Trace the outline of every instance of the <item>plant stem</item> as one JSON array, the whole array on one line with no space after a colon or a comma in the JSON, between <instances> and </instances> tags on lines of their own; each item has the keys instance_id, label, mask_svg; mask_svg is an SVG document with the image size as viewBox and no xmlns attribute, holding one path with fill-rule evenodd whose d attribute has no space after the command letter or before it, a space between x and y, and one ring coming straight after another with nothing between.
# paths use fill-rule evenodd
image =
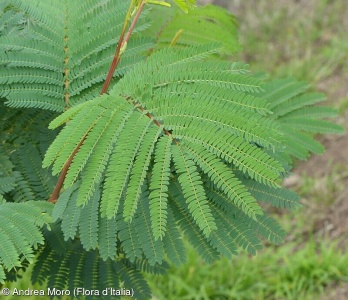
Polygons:
<instances>
[{"instance_id":1,"label":"plant stem","mask_svg":"<svg viewBox=\"0 0 348 300\"><path fill-rule=\"evenodd\" d=\"M123 53L121 50L128 42L131 36L137 22L146 3L146 0L142 0L141 4L139 6L125 37L125 33L130 18L131 12L134 6L134 1L132 1L128 10L126 17L118 43L116 49L115 54L108 73L100 94L106 93L109 87L114 73L117 67ZM66 176L68 170L72 162L74 157L78 151L85 140L89 132L89 130L81 140L68 159L64 165L61 173L57 181L57 183L48 201L55 203L58 198Z\"/></svg>"},{"instance_id":2,"label":"plant stem","mask_svg":"<svg viewBox=\"0 0 348 300\"><path fill-rule=\"evenodd\" d=\"M57 200L59 196L60 191L62 187L68 170L71 164L74 157L78 151L85 139L88 133L88 131L83 137L77 146L72 153L67 161L64 165L61 173L58 179L55 187L48 201L49 202L53 202L54 204Z\"/></svg>"},{"instance_id":3,"label":"plant stem","mask_svg":"<svg viewBox=\"0 0 348 300\"><path fill-rule=\"evenodd\" d=\"M158 120L154 119L154 117L148 112L144 114L149 118L159 127L161 127L161 123ZM171 133L164 128L163 127L163 132L172 139L175 143L175 144L179 145L180 143L173 137ZM141 105L140 107L137 103L133 102L133 105L137 107L140 111L144 113L145 111L145 110Z\"/></svg>"},{"instance_id":4,"label":"plant stem","mask_svg":"<svg viewBox=\"0 0 348 300\"><path fill-rule=\"evenodd\" d=\"M106 78L103 85L102 89L100 93L101 95L107 92L109 86L111 82L112 77L115 71L120 60L120 51L122 47L124 41L124 37L126 30L134 4L134 1L132 1L128 9L126 16L120 36L116 49L113 60L111 64Z\"/></svg>"}]
</instances>

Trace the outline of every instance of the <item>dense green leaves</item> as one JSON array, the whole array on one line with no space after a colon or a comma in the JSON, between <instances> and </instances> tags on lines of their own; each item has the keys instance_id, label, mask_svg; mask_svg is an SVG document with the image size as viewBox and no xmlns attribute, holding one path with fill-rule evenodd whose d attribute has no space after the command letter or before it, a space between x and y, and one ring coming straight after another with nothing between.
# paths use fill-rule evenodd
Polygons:
<instances>
[{"instance_id":1,"label":"dense green leaves","mask_svg":"<svg viewBox=\"0 0 348 300\"><path fill-rule=\"evenodd\" d=\"M29 6L26 1L20 0L10 1L5 11L5 18L6 30L4 36L0 36L0 65L2 69L0 76L0 97L6 97L6 103L13 107L34 107L61 112L77 104L96 97L99 93L113 56L118 38L130 1L121 1L116 4L112 1L90 1L81 5L74 1L59 0L49 5L45 2L38 0L31 1ZM143 54L153 45L151 40L134 36L127 46L127 50L117 71L114 75L115 79L119 78L137 62L144 58ZM140 32L148 27L142 15L134 33ZM20 38L15 34L10 34L12 29L21 30Z\"/></svg>"},{"instance_id":2,"label":"dense green leaves","mask_svg":"<svg viewBox=\"0 0 348 300\"><path fill-rule=\"evenodd\" d=\"M308 117L316 124L316 128L339 129L336 125L318 120L318 117L333 115L332 110L323 108L296 115L300 102L292 99L305 91L306 85L290 81L273 82L265 86L265 91L261 92L262 82L247 74L247 66L241 63L215 62L211 56L219 49L213 44L183 49L166 49L156 52L145 62L139 63L117 83L110 93L76 106L63 114L51 123L52 128L69 121L48 150L44 162L45 167L53 163L53 171L58 172L73 152L79 141L83 141L69 169L65 184L68 189L78 178L81 182L81 188L70 198L66 211L68 220L63 216L62 228L66 239L74 237L80 225L81 242L86 249L94 249L103 234L97 230L98 224L107 225L119 238L123 249L130 262L145 256L150 265L162 262L165 253L172 262L183 263L181 246L174 245L175 223L191 241L206 261L210 262L220 255L231 257L240 247L253 254L261 247L258 234L277 244L283 241L284 232L274 220L263 214L259 201L285 208L294 208L298 206L298 195L278 186L288 169L281 157L292 153L284 151L284 130L298 130L290 121ZM115 236L107 235L108 240L99 245L103 257L113 257L116 245ZM307 106L319 100L314 96L308 96ZM316 141L308 140L308 149L315 150ZM293 108L285 109L287 100ZM174 223L168 224L169 213ZM294 147L299 150L304 144L299 145ZM61 197L65 206L64 192ZM83 210L87 216L80 215Z\"/></svg>"},{"instance_id":3,"label":"dense green leaves","mask_svg":"<svg viewBox=\"0 0 348 300\"><path fill-rule=\"evenodd\" d=\"M100 295L90 295L88 299L110 299L110 288L116 289L121 287L121 283L125 284L123 288L129 290L132 295L132 288L135 299L148 299L150 295L150 291L141 271L147 267L146 264L132 263L127 259L120 257L116 260L102 260L97 251L93 251L85 252L78 240L74 242L67 246L63 253L58 253L48 245L40 248L38 255L32 274L32 282L42 284L47 281L47 287L54 289L69 290L72 295L77 287L88 289L98 290ZM163 272L163 268L156 266L151 269L152 272ZM102 290L109 288L109 293L106 297L102 295Z\"/></svg>"},{"instance_id":4,"label":"dense green leaves","mask_svg":"<svg viewBox=\"0 0 348 300\"><path fill-rule=\"evenodd\" d=\"M295 79L287 78L289 79L275 80L266 84L262 96L269 101L273 113L272 118L278 120L283 133L287 138L283 141L286 148L286 154L301 159L307 159L311 153L320 154L324 152L324 146L314 139L314 134L323 133L343 133L343 127L325 120L338 114L333 108L325 106L313 106L314 104L322 102L326 99L325 95L318 93L304 93L309 88L307 84L293 80Z\"/></svg>"},{"instance_id":5,"label":"dense green leaves","mask_svg":"<svg viewBox=\"0 0 348 300\"><path fill-rule=\"evenodd\" d=\"M38 244L44 244L44 239L40 230L45 224L51 223L51 212L53 205L42 201L28 201L25 203L0 203L0 237L1 241L0 246L0 276L0 282L3 283L5 278L4 273L4 269L9 270L21 266L23 261L28 260L26 261L32 262L35 256L33 248L37 250Z\"/></svg>"},{"instance_id":6,"label":"dense green leaves","mask_svg":"<svg viewBox=\"0 0 348 300\"><path fill-rule=\"evenodd\" d=\"M275 244L283 243L285 232L261 207L259 201L287 209L299 207L299 197L294 193L280 187L282 179L288 175L292 157L305 158L311 153L321 153L325 149L313 136L318 133L341 133L342 129L326 119L337 115L332 108L314 105L326 99L319 93L307 93L308 85L291 79L264 82L260 77L250 75L246 63L221 60L239 49L235 19L223 10L212 6L191 10L196 0L177 0L173 1L188 14L176 12L162 14L173 17L149 28L151 19L157 21L156 10L147 17L146 9L139 20L113 78L112 87L107 94L100 96L100 90L112 58L130 1L93 0L80 3L69 0L61 0L50 3L43 1L6 0L0 3L0 169L0 281L5 280L5 271L19 267L34 259L35 251L39 251L33 273L33 282L45 283L46 278L48 286L62 289L83 286L96 289L123 284L134 288L138 299L149 297L150 291L140 272L162 273L167 268L166 259L177 265L187 262L183 238L190 242L206 262L210 263L223 256L230 258L243 249L254 255L261 247L260 236ZM58 175L71 159L58 202L54 205L31 199L48 199L56 180L51 174Z\"/></svg>"}]
</instances>

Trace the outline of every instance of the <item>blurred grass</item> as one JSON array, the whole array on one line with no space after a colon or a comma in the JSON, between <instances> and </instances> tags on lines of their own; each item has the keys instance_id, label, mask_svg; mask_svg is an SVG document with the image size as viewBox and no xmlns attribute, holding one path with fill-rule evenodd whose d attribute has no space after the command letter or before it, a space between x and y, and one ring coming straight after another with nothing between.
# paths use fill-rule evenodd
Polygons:
<instances>
[{"instance_id":1,"label":"blurred grass","mask_svg":"<svg viewBox=\"0 0 348 300\"><path fill-rule=\"evenodd\" d=\"M193 249L188 246L188 263L178 268L172 267L166 276L160 277L147 276L154 294L154 299L188 299L261 299L294 299L298 300L321 299L341 283L348 282L348 253L343 249L339 238L334 239L324 232L317 229L317 224L332 205L340 198L344 197L348 167L337 164L332 166L332 172L317 176L312 173L301 173L294 187L303 198L303 208L295 212L287 212L279 214L280 222L289 234L286 243L277 247L266 245L264 249L254 257L244 254L235 257L232 261L222 260L210 265L204 264ZM339 108L341 116L348 113L348 92L346 87L348 79L348 1L336 0L271 0L267 1L249 0L241 1L219 0L225 3L238 18L240 23L240 39L244 49L241 58L249 63L254 71L265 71L273 77L293 76L298 79L307 81L328 94L330 103ZM28 276L16 283L10 283L5 286L25 289L31 286Z\"/></svg>"},{"instance_id":2,"label":"blurred grass","mask_svg":"<svg viewBox=\"0 0 348 300\"><path fill-rule=\"evenodd\" d=\"M315 83L342 71L347 71L348 47L347 31L348 27L348 5L347 1L323 0L289 1L281 0L258 1L248 0L243 2L239 1L232 1L231 10L235 9L239 18L241 27L240 35L241 41L244 47L243 56L251 65L254 70L263 70L276 77L289 76Z\"/></svg>"},{"instance_id":3,"label":"blurred grass","mask_svg":"<svg viewBox=\"0 0 348 300\"><path fill-rule=\"evenodd\" d=\"M348 263L348 254L336 248L335 244L328 241L316 242L312 239L301 246L298 245L298 241L287 243L279 247L267 247L260 253L253 257L246 255L240 255L231 262L225 259L209 265L202 262L193 249L189 248L188 264L179 268L173 267L166 276L155 279L148 276L155 299L201 300L206 299L239 299L243 300L256 299L272 299L276 300L285 299L319 299L312 296L324 292L324 288L334 282L342 280L348 280L348 272L346 267Z\"/></svg>"},{"instance_id":4,"label":"blurred grass","mask_svg":"<svg viewBox=\"0 0 348 300\"><path fill-rule=\"evenodd\" d=\"M348 253L343 250L341 237L331 237L321 223L330 209L347 191L348 166L327 163L316 168L321 169L327 167L331 170L319 175L313 169L297 174L299 178L293 187L303 198L303 208L295 212L283 212L279 214L280 222L289 234L286 243L277 247L267 245L255 258L243 253L231 261L221 260L212 265L205 265L190 246L188 264L179 268L172 267L168 275L154 279L148 275L155 299L279 299L338 299L332 291L340 285L348 282ZM240 1L218 0L219 4L229 8L239 19L240 27L240 39L244 49L240 58L250 64L253 71L265 71L272 77L284 77L291 76L311 83L313 87L325 92L328 96L328 102L339 109L341 117L348 113L348 92L347 87L348 75L348 1L330 0L276 0L262 1L252 0Z\"/></svg>"}]
</instances>

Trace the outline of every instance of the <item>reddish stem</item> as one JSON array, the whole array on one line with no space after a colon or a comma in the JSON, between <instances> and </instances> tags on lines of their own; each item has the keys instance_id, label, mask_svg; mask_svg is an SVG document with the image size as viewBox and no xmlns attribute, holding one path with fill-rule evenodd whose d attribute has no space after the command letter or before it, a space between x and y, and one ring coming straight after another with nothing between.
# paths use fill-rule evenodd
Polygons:
<instances>
[{"instance_id":1,"label":"reddish stem","mask_svg":"<svg viewBox=\"0 0 348 300\"><path fill-rule=\"evenodd\" d=\"M62 187L68 170L71 164L74 157L78 151L85 139L88 133L88 131L83 138L81 140L70 156L67 162L65 163L61 173L59 177L56 185L48 201L49 202L53 202L54 204L57 200L59 196L60 191Z\"/></svg>"},{"instance_id":2,"label":"reddish stem","mask_svg":"<svg viewBox=\"0 0 348 300\"><path fill-rule=\"evenodd\" d=\"M108 73L100 94L106 93L109 87L114 73L117 67L122 55L121 50L123 45L125 45L129 40L137 22L143 9L146 2L147 1L143 0L140 5L136 14L130 26L125 38L124 39L126 27L124 26L120 36L113 60ZM61 173L59 177L56 185L48 201L55 203L59 196L61 190L68 170L72 162L74 157L80 148L87 136L89 132L88 131L81 140L72 153L69 158L64 165Z\"/></svg>"},{"instance_id":3,"label":"reddish stem","mask_svg":"<svg viewBox=\"0 0 348 300\"><path fill-rule=\"evenodd\" d=\"M102 94L106 93L108 89L112 79L114 73L117 67L119 62L122 55L120 52L122 48L129 40L137 22L143 9L145 4L145 0L143 0L139 7L139 8L131 24L124 40L123 40L125 32L124 30L123 30L118 43L114 57L107 76L102 89L100 94Z\"/></svg>"},{"instance_id":4,"label":"reddish stem","mask_svg":"<svg viewBox=\"0 0 348 300\"><path fill-rule=\"evenodd\" d=\"M149 118L152 119L153 122L159 127L161 127L161 123L157 120L153 118L153 116L149 113L144 114ZM180 144L179 143L176 139L172 137L171 133L164 128L163 129L164 133L168 136L171 137L176 144ZM141 106L140 106L134 102L133 103L134 107L135 106L143 112L146 110Z\"/></svg>"}]
</instances>

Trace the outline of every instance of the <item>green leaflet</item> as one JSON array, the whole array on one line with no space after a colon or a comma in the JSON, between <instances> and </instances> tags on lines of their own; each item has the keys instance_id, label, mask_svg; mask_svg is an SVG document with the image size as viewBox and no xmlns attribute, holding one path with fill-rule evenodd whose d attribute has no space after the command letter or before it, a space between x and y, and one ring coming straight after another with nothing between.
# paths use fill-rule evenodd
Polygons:
<instances>
[{"instance_id":1,"label":"green leaflet","mask_svg":"<svg viewBox=\"0 0 348 300\"><path fill-rule=\"evenodd\" d=\"M264 238L277 245L284 242L284 238L286 233L274 219L265 214L254 220L239 210L232 204L227 205L228 201L224 195L209 188L207 190L207 195L221 210L218 211L221 217L219 220L231 223L234 230L231 231L231 235L237 227L241 228L239 230L247 231L243 238L241 234L237 234L236 237L240 236L237 240L239 245L245 248L246 247L249 252L255 254L260 247L259 241L254 232L249 230L253 230ZM226 216L232 216L233 217L227 219ZM229 225L225 225L225 227Z\"/></svg>"},{"instance_id":2,"label":"green leaflet","mask_svg":"<svg viewBox=\"0 0 348 300\"><path fill-rule=\"evenodd\" d=\"M15 186L15 179L12 177L4 177L0 178L0 194L3 194L12 190Z\"/></svg>"},{"instance_id":3,"label":"green leaflet","mask_svg":"<svg viewBox=\"0 0 348 300\"><path fill-rule=\"evenodd\" d=\"M179 145L173 145L172 147L173 159L175 163L178 174L178 180L181 186L189 210L198 226L203 232L207 236L209 236L211 232L217 229L215 222L210 210L203 187L203 185L200 176L194 163L186 153L184 148Z\"/></svg>"},{"instance_id":4,"label":"green leaflet","mask_svg":"<svg viewBox=\"0 0 348 300\"><path fill-rule=\"evenodd\" d=\"M77 206L76 204L77 194L77 190L75 190L71 195L70 201L68 203L64 213L64 217L62 221L62 230L64 234L64 240L66 241L69 239L74 239L77 231L81 213L82 208Z\"/></svg>"},{"instance_id":5,"label":"green leaflet","mask_svg":"<svg viewBox=\"0 0 348 300\"><path fill-rule=\"evenodd\" d=\"M75 183L73 186L66 190L60 195L59 202L57 202L53 209L52 216L54 222L58 220L59 219L63 219L65 211L70 200L72 196L72 193L75 192L76 194L76 190L79 188L80 184L79 183Z\"/></svg>"},{"instance_id":6,"label":"green leaflet","mask_svg":"<svg viewBox=\"0 0 348 300\"><path fill-rule=\"evenodd\" d=\"M78 205L87 203L102 179L103 173L106 169L109 158L113 159L114 155L112 157L112 150L115 142L123 128L124 124L133 113L133 109L129 109L128 103L122 103L121 109L116 109L112 110L111 115L104 127L98 143L94 143L93 152L89 158L88 163L84 172L84 176L85 180L81 183L81 189L78 196ZM103 200L103 207L105 205ZM90 137L86 138L90 140ZM117 198L114 198L115 201Z\"/></svg>"},{"instance_id":7,"label":"green leaflet","mask_svg":"<svg viewBox=\"0 0 348 300\"><path fill-rule=\"evenodd\" d=\"M114 219L109 219L100 217L99 220L99 249L100 255L103 260L107 260L109 258L113 260L116 254L116 250L115 252L117 241L117 224Z\"/></svg>"},{"instance_id":8,"label":"green leaflet","mask_svg":"<svg viewBox=\"0 0 348 300\"><path fill-rule=\"evenodd\" d=\"M106 102L106 97L100 97L99 101L95 101L89 106L85 109L76 114L74 118L69 123L69 127L67 127L59 133L58 137L51 145L49 149L46 153L43 163L43 167L50 165L54 161L53 173L59 173L63 167L67 157L69 157L78 144L88 133L92 129L96 122L96 118L101 118L103 113L106 110L101 106L103 102ZM86 117L90 117L90 119Z\"/></svg>"},{"instance_id":9,"label":"green leaflet","mask_svg":"<svg viewBox=\"0 0 348 300\"><path fill-rule=\"evenodd\" d=\"M134 296L138 299L146 299L150 297L151 293L150 289L142 275L135 267L131 268L126 265L125 265L123 261L119 262L115 262L114 264L114 268L119 272L121 278L125 284L126 286L133 287L135 291L135 295Z\"/></svg>"},{"instance_id":10,"label":"green leaflet","mask_svg":"<svg viewBox=\"0 0 348 300\"><path fill-rule=\"evenodd\" d=\"M151 222L149 206L148 191L146 190L146 186L144 186L137 211L137 215L134 221L134 228L135 230L141 245L141 247L150 265L153 266L157 263L160 264L162 263L164 255L163 244L159 239L155 240L153 232L151 225Z\"/></svg>"},{"instance_id":11,"label":"green leaflet","mask_svg":"<svg viewBox=\"0 0 348 300\"><path fill-rule=\"evenodd\" d=\"M327 121L320 120L306 119L308 120L301 119L299 118L294 120L290 119L283 118L281 121L285 126L288 126L294 129L314 133L328 134L329 133L339 133L341 134L345 131L343 131L341 126L332 123Z\"/></svg>"},{"instance_id":12,"label":"green leaflet","mask_svg":"<svg viewBox=\"0 0 348 300\"><path fill-rule=\"evenodd\" d=\"M335 117L335 109L323 106L315 107L314 104L324 101L326 99L325 95L318 93L305 93L308 88L307 84L295 81L294 79L289 78L287 79L271 81L265 85L265 90L261 95L269 101L273 112L272 118L278 121L281 125L281 130L286 138L284 142L287 154L303 160L308 158L310 153L321 154L324 150L324 146L314 139L314 134L321 133L343 133L343 128L324 119Z\"/></svg>"},{"instance_id":13,"label":"green leaflet","mask_svg":"<svg viewBox=\"0 0 348 300\"><path fill-rule=\"evenodd\" d=\"M164 260L162 264L156 264L153 266L150 265L146 260L140 259L136 259L134 263L136 269L143 272L147 272L153 274L163 274L168 270L169 266ZM128 266L131 266L131 263L125 259L122 259L123 263Z\"/></svg>"},{"instance_id":14,"label":"green leaflet","mask_svg":"<svg viewBox=\"0 0 348 300\"><path fill-rule=\"evenodd\" d=\"M23 261L27 260L31 263L35 257L33 249L37 249L38 244L44 244L44 239L40 230L45 224L49 224L52 221L50 216L52 208L52 204L39 201L28 201L25 203L0 203L0 236L1 240L0 251L0 280L2 284L5 278L4 273L4 269L9 270L21 266Z\"/></svg>"},{"instance_id":15,"label":"green leaflet","mask_svg":"<svg viewBox=\"0 0 348 300\"><path fill-rule=\"evenodd\" d=\"M256 222L255 220L251 220L250 224L253 229L259 234L274 244L277 245L284 242L284 237L285 239L286 234L285 230L278 224L276 220L269 216L265 215L262 215Z\"/></svg>"},{"instance_id":16,"label":"green leaflet","mask_svg":"<svg viewBox=\"0 0 348 300\"><path fill-rule=\"evenodd\" d=\"M187 260L185 247L182 238L182 236L176 225L175 218L172 209L169 207L167 210L167 220L168 218L167 226L167 230L165 235L163 239L163 243L164 249L167 255L169 260L176 265L184 264Z\"/></svg>"},{"instance_id":17,"label":"green leaflet","mask_svg":"<svg viewBox=\"0 0 348 300\"><path fill-rule=\"evenodd\" d=\"M287 132L288 140L284 142L287 150L287 154L302 160L308 159L311 153L318 154L322 154L325 150L324 146L319 142L314 139L313 135L306 132L295 130L290 126L283 125L283 130Z\"/></svg>"},{"instance_id":18,"label":"green leaflet","mask_svg":"<svg viewBox=\"0 0 348 300\"><path fill-rule=\"evenodd\" d=\"M116 144L110 159L109 169L107 171L106 176L105 187L103 191L102 206L101 208L102 214L110 218L116 215L120 201L124 195L125 188L128 184L134 160L146 133L151 124L150 120L146 120L141 114L135 112L130 117L125 124L124 130L120 133L119 140ZM132 203L136 199L130 199L130 206Z\"/></svg>"},{"instance_id":19,"label":"green leaflet","mask_svg":"<svg viewBox=\"0 0 348 300\"><path fill-rule=\"evenodd\" d=\"M86 137L83 142L83 145L75 156L65 180L65 186L70 187L74 181L75 182L78 176L87 162L88 161L91 169L86 170L86 175L89 176L92 174L98 178L98 175L104 171L103 167L109 156L110 150L106 145L114 140L114 136L118 134L117 130L114 129L121 123L122 125L122 117L128 113L131 109L127 103L121 102L120 105L115 105L115 102L111 102L110 106L109 98L105 97L106 101L101 104L101 114L98 113L98 117L94 117L94 112L98 112L99 106L94 106L93 111L88 115L81 116L89 122L81 124L86 128L82 131L83 135L81 138ZM84 204L87 202L81 194L80 195L78 204ZM87 180L86 184L92 184L91 180ZM69 144L69 139L65 141ZM91 126L87 123L93 123ZM95 120L90 122L90 119ZM101 146L106 146L106 147L101 148Z\"/></svg>"},{"instance_id":20,"label":"green leaflet","mask_svg":"<svg viewBox=\"0 0 348 300\"><path fill-rule=\"evenodd\" d=\"M210 129L214 129L210 127L201 126L202 131L197 128L194 132L191 127L185 131L181 131L182 135L189 140L188 144L190 144L192 148L200 148L204 151L209 150L216 155L233 164L244 173L256 180L270 186L277 187L280 175L284 170L280 163L269 156L266 152L259 148L246 142L240 138L231 136L221 130L221 138L212 130L207 130L208 133L203 133L205 128ZM196 146L202 143L205 147Z\"/></svg>"},{"instance_id":21,"label":"green leaflet","mask_svg":"<svg viewBox=\"0 0 348 300\"><path fill-rule=\"evenodd\" d=\"M98 238L99 225L98 220L99 222L98 210L100 195L100 191L98 188L92 199L82 208L81 213L79 225L79 231L80 235L81 243L86 250L96 249L98 245Z\"/></svg>"},{"instance_id":22,"label":"green leaflet","mask_svg":"<svg viewBox=\"0 0 348 300\"><path fill-rule=\"evenodd\" d=\"M173 0L176 5L185 12L187 12L195 6L196 0Z\"/></svg>"},{"instance_id":23,"label":"green leaflet","mask_svg":"<svg viewBox=\"0 0 348 300\"><path fill-rule=\"evenodd\" d=\"M5 281L6 277L6 275L2 266L1 264L0 266L0 282L3 283Z\"/></svg>"},{"instance_id":24,"label":"green leaflet","mask_svg":"<svg viewBox=\"0 0 348 300\"><path fill-rule=\"evenodd\" d=\"M167 214L168 188L170 173L171 151L171 147L172 139L166 135L161 137L156 146L155 153L155 161L151 176L151 180L149 188L151 192L149 196L150 202L150 209L152 229L153 230L155 239L161 238L162 239L165 234L167 225Z\"/></svg>"},{"instance_id":25,"label":"green leaflet","mask_svg":"<svg viewBox=\"0 0 348 300\"><path fill-rule=\"evenodd\" d=\"M43 235L45 239L48 242L45 244L49 245L50 248L54 249L55 252L60 255L64 255L67 251L72 245L73 244L73 240L65 241L64 239L64 235L61 228L61 223L56 221L56 222L52 224L50 229L46 228L43 229Z\"/></svg>"},{"instance_id":26,"label":"green leaflet","mask_svg":"<svg viewBox=\"0 0 348 300\"><path fill-rule=\"evenodd\" d=\"M260 184L254 181L248 180L243 180L243 182L247 187L252 195L259 201L270 203L274 206L277 207L289 209L294 209L300 206L299 202L300 198L295 192L281 188L270 188L266 189Z\"/></svg>"},{"instance_id":27,"label":"green leaflet","mask_svg":"<svg viewBox=\"0 0 348 300\"><path fill-rule=\"evenodd\" d=\"M211 5L207 5L189 11L185 14L177 12L171 20L160 32L155 49L161 49L170 46L181 48L193 45L200 45L206 43L213 42L222 43L222 48L220 53L224 55L232 55L242 49L238 41L237 29L238 25L235 18L225 10L220 7Z\"/></svg>"},{"instance_id":28,"label":"green leaflet","mask_svg":"<svg viewBox=\"0 0 348 300\"><path fill-rule=\"evenodd\" d=\"M185 236L195 248L204 261L208 263L212 263L219 258L219 254L217 250L208 242L207 238L200 229L196 223L193 219L189 212L184 199L177 187L173 183L170 187L170 193L171 197L170 206L173 212L173 214L183 232Z\"/></svg>"},{"instance_id":29,"label":"green leaflet","mask_svg":"<svg viewBox=\"0 0 348 300\"><path fill-rule=\"evenodd\" d=\"M126 221L131 221L131 220L135 213L138 201L139 201L143 186L146 173L149 167L151 156L157 140L163 129L153 125L149 129L147 135L145 135L141 145L140 144L139 152L133 166L125 199L124 210L123 214Z\"/></svg>"},{"instance_id":30,"label":"green leaflet","mask_svg":"<svg viewBox=\"0 0 348 300\"><path fill-rule=\"evenodd\" d=\"M221 256L224 256L230 259L231 259L233 255L238 255L236 243L233 239L233 234L230 233L232 232L227 231L224 226L228 225L222 221L219 217L214 208L213 207L212 212L214 217L217 221L217 225L219 228L219 230L214 231L211 236L209 240L209 241L213 247L217 249Z\"/></svg>"},{"instance_id":31,"label":"green leaflet","mask_svg":"<svg viewBox=\"0 0 348 300\"><path fill-rule=\"evenodd\" d=\"M117 227L119 231L118 236L121 242L122 248L123 246L123 251L126 255L127 258L132 262L134 262L136 258L141 258L142 256L142 252L141 245L139 239L139 238L134 227L134 222L130 223L129 222L125 222L123 218L121 212L117 217Z\"/></svg>"},{"instance_id":32,"label":"green leaflet","mask_svg":"<svg viewBox=\"0 0 348 300\"><path fill-rule=\"evenodd\" d=\"M242 248L246 250L251 254L255 255L257 251L262 248L260 241L255 232L243 218L250 222L254 222L258 223L258 219L264 217L259 215L257 219L251 217L246 214L241 210L237 208L235 204L230 202L228 197L223 193L218 191L213 183L209 182L206 182L206 192L208 197L214 204L214 211L215 217L219 220L221 228L229 228L229 236L224 240L227 244L232 242L232 245L237 245ZM240 215L244 217L242 218L239 217ZM231 254L226 254L229 256ZM233 250L233 246L231 247Z\"/></svg>"},{"instance_id":33,"label":"green leaflet","mask_svg":"<svg viewBox=\"0 0 348 300\"><path fill-rule=\"evenodd\" d=\"M41 168L42 156L40 153L38 147L33 146L30 142L19 147L15 153L13 153L12 158L18 170L20 170L22 175L30 185L34 193L39 199L43 199L47 198L50 193L54 183L49 173L49 171Z\"/></svg>"},{"instance_id":34,"label":"green leaflet","mask_svg":"<svg viewBox=\"0 0 348 300\"><path fill-rule=\"evenodd\" d=\"M0 148L0 194L4 193L4 197L7 201L22 202L32 199L44 199L48 197L55 183L55 179L51 174L51 170L45 170L40 167L42 161L43 153L47 148L47 143L51 142L56 133L45 128L53 114L49 112L43 113L36 109L28 109L27 111L13 110L0 103L0 119L2 120L0 128L0 137L2 141Z\"/></svg>"},{"instance_id":35,"label":"green leaflet","mask_svg":"<svg viewBox=\"0 0 348 300\"><path fill-rule=\"evenodd\" d=\"M232 201L246 214L255 219L257 215L262 215L262 211L256 201L241 184L241 183L228 168L219 160L213 155L207 151L202 147L195 145L190 144L189 147L189 152L195 161L199 164L202 169L210 178L220 190L227 194Z\"/></svg>"}]
</instances>

